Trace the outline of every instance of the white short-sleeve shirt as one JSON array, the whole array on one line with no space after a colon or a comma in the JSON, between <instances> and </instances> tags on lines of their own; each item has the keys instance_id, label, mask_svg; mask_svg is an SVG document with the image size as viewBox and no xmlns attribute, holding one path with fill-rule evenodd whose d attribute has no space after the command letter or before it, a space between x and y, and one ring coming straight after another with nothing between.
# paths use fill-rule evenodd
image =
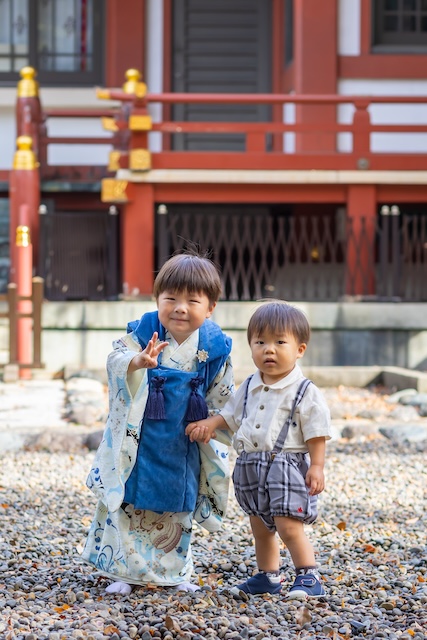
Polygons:
<instances>
[{"instance_id":1,"label":"white short-sleeve shirt","mask_svg":"<svg viewBox=\"0 0 427 640\"><path fill-rule=\"evenodd\" d=\"M233 434L233 446L239 454L243 451L249 452L268 451L272 450L283 426L290 413L299 385L304 377L300 368L296 365L292 372L277 382L271 385L264 384L259 371L254 374L249 383L246 410L246 417L242 419L244 400L247 384L246 379L220 412ZM331 438L330 412L324 397L320 390L312 383L308 387L294 414L294 418L290 426L283 450L289 452L308 452L307 440L318 437Z\"/></svg>"}]
</instances>

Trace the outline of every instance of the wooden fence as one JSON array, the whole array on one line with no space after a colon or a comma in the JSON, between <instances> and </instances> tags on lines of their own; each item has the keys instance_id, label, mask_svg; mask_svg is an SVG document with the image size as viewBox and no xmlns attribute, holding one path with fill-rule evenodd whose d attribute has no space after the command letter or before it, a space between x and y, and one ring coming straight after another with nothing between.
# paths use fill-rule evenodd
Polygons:
<instances>
[{"instance_id":1,"label":"wooden fence","mask_svg":"<svg viewBox=\"0 0 427 640\"><path fill-rule=\"evenodd\" d=\"M0 312L0 318L7 318L9 326L9 364L16 364L21 368L42 368L41 355L41 337L42 325L41 320L44 280L39 277L32 278L32 294L29 296L18 295L17 285L13 283L8 284L7 293L0 296L0 301L7 302L8 307L7 312ZM33 343L32 358L32 362L28 362L22 363L18 362L18 345L19 335L18 326L19 320L24 318L31 318L32 322L32 339ZM24 312L20 310L20 303L31 301L31 312Z\"/></svg>"}]
</instances>

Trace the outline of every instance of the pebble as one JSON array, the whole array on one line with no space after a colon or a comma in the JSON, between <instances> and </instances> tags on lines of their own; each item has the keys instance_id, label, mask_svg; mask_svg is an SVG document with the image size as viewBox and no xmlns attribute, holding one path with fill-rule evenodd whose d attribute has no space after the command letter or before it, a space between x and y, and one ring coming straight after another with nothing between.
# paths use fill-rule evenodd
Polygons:
<instances>
[{"instance_id":1,"label":"pebble","mask_svg":"<svg viewBox=\"0 0 427 640\"><path fill-rule=\"evenodd\" d=\"M81 560L80 554L95 508L95 499L84 484L94 453L32 450L5 451L0 456L1 469L0 488L0 638L7 640L107 640L164 640L235 639L244 638L252 640L357 637L365 639L427 640L427 563L425 489L427 485L426 450L407 439L389 439L380 433L379 427L388 427L388 414L396 408L379 390L325 389L329 403L335 407L335 415L346 415L356 430L327 444L326 487L319 500L319 519L307 529L328 594L324 601L292 602L283 597L293 580L293 567L286 549L282 550L284 594L280 596L233 597L228 589L256 570L253 541L247 519L231 494L228 514L220 534L211 535L199 528L194 528L193 547L195 574L204 587L196 593L182 593L166 589L136 589L125 598L103 592L109 581ZM364 424L369 410L376 428L357 431L357 423Z\"/></svg>"}]
</instances>

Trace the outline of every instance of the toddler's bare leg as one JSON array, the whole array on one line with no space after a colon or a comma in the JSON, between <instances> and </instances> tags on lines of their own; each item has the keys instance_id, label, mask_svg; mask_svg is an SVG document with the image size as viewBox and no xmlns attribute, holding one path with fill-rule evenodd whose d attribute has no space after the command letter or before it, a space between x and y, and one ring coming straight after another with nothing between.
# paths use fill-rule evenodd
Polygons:
<instances>
[{"instance_id":1,"label":"toddler's bare leg","mask_svg":"<svg viewBox=\"0 0 427 640\"><path fill-rule=\"evenodd\" d=\"M257 564L259 570L268 573L273 573L278 571L280 566L280 551L278 541L275 532L270 531L265 525L259 517L254 516L250 516L250 522L255 541L255 548Z\"/></svg>"},{"instance_id":2,"label":"toddler's bare leg","mask_svg":"<svg viewBox=\"0 0 427 640\"><path fill-rule=\"evenodd\" d=\"M275 523L280 537L288 549L295 567L312 567L316 566L313 548L305 533L303 522L292 518L279 516L281 517L275 517Z\"/></svg>"}]
</instances>

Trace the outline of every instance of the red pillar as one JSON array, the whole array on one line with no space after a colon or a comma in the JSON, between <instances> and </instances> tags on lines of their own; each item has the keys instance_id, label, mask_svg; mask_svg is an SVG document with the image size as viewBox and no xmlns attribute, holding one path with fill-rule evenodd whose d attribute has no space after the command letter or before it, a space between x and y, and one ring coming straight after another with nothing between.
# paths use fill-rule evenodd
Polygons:
<instances>
[{"instance_id":1,"label":"red pillar","mask_svg":"<svg viewBox=\"0 0 427 640\"><path fill-rule=\"evenodd\" d=\"M122 217L122 233L123 279L124 287L130 294L151 295L153 284L155 267L154 262L154 190L153 185L146 183L129 183L126 190L129 200L124 207Z\"/></svg>"},{"instance_id":2,"label":"red pillar","mask_svg":"<svg viewBox=\"0 0 427 640\"><path fill-rule=\"evenodd\" d=\"M46 132L39 95L39 88L36 79L37 74L35 68L27 66L21 69L20 73L21 79L18 83L17 90L17 99L15 111L16 119L17 137L24 136L29 136L33 142L33 151L42 164L45 165L47 160L47 151L45 142L41 139Z\"/></svg>"},{"instance_id":3,"label":"red pillar","mask_svg":"<svg viewBox=\"0 0 427 640\"><path fill-rule=\"evenodd\" d=\"M346 289L348 296L375 295L375 253L376 219L377 201L375 185L350 185L348 188L347 199L348 238L347 249Z\"/></svg>"},{"instance_id":4,"label":"red pillar","mask_svg":"<svg viewBox=\"0 0 427 640\"><path fill-rule=\"evenodd\" d=\"M19 225L28 226L33 240L33 261L37 266L38 256L39 216L38 211L40 203L40 184L38 164L34 153L31 148L33 143L29 136L20 136L17 140L17 150L14 157L13 167L10 173L10 270L9 282L16 282L17 257L16 250L16 230Z\"/></svg>"},{"instance_id":5,"label":"red pillar","mask_svg":"<svg viewBox=\"0 0 427 640\"><path fill-rule=\"evenodd\" d=\"M294 89L296 94L335 94L337 87L337 0L294 0ZM308 151L312 152L319 151L323 153L336 150L336 139L334 134L322 132L320 126L320 131L315 133L298 133L296 137L296 152ZM296 123L328 123L336 121L336 107L327 105L296 105Z\"/></svg>"},{"instance_id":6,"label":"red pillar","mask_svg":"<svg viewBox=\"0 0 427 640\"><path fill-rule=\"evenodd\" d=\"M32 248L29 227L25 225L19 225L16 230L16 276L18 299L18 314L31 314L32 310L32 304L31 300L20 300L20 296L31 297L32 291ZM31 317L18 317L17 324L17 360L20 365L28 365L33 362L32 343L32 334L33 330ZM21 379L31 379L31 371L30 367L21 367L19 373Z\"/></svg>"},{"instance_id":7,"label":"red pillar","mask_svg":"<svg viewBox=\"0 0 427 640\"><path fill-rule=\"evenodd\" d=\"M145 0L126 0L125 4L123 0L106 0L106 82L107 86L117 87L121 85L122 79L127 68L144 68L144 58L145 40L144 36L145 14Z\"/></svg>"}]
</instances>

